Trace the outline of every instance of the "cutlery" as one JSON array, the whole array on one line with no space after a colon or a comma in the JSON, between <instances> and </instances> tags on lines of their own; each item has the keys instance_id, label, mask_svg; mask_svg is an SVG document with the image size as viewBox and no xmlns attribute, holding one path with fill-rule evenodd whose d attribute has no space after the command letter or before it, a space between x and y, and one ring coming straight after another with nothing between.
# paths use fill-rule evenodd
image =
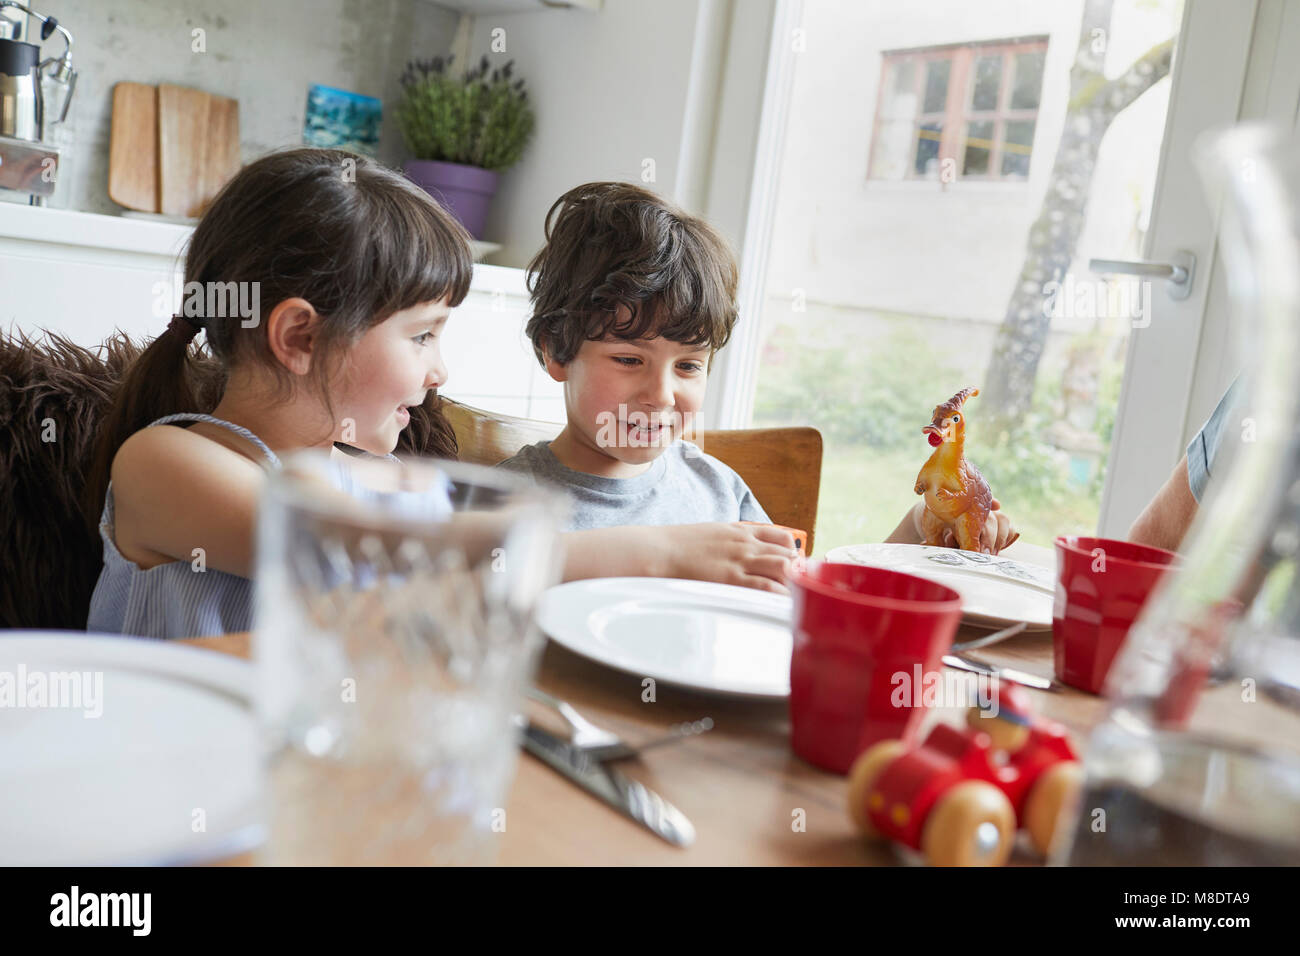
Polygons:
<instances>
[{"instance_id":1,"label":"cutlery","mask_svg":"<svg viewBox=\"0 0 1300 956\"><path fill-rule=\"evenodd\" d=\"M695 828L682 812L639 782L627 778L622 773L522 717L516 719L523 729L522 746L530 754L575 784L673 845L683 847L691 845L695 839Z\"/></svg>"},{"instance_id":2,"label":"cutlery","mask_svg":"<svg viewBox=\"0 0 1300 956\"><path fill-rule=\"evenodd\" d=\"M953 652L962 652L991 645L1019 634L1026 629L1028 623L1022 622L984 636L967 641L955 643L950 647Z\"/></svg>"},{"instance_id":3,"label":"cutlery","mask_svg":"<svg viewBox=\"0 0 1300 956\"><path fill-rule=\"evenodd\" d=\"M950 654L943 656L942 661L947 666L1008 681L1041 690L1054 691L1060 688L1052 680L1011 668L997 667L969 658Z\"/></svg>"},{"instance_id":4,"label":"cutlery","mask_svg":"<svg viewBox=\"0 0 1300 956\"><path fill-rule=\"evenodd\" d=\"M713 721L708 718L676 725L666 733L636 746L629 745L616 734L593 724L587 720L569 704L537 688L529 688L527 692L529 697L555 710L568 724L572 731L568 744L594 759L607 762L621 760L636 756L648 749L699 735L713 728Z\"/></svg>"}]
</instances>

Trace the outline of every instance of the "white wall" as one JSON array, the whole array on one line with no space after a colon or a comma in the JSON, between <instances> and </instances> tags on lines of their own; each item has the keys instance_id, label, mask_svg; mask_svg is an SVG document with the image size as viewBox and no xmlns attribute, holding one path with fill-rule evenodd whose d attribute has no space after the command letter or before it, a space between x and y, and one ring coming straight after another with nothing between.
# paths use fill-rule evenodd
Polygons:
<instances>
[{"instance_id":1,"label":"white wall","mask_svg":"<svg viewBox=\"0 0 1300 956\"><path fill-rule=\"evenodd\" d=\"M471 42L476 57L487 51L493 28L506 29L506 50L496 60L514 59L539 114L536 137L520 164L504 175L487 237L506 244L493 263L522 268L542 244L544 213L563 191L598 178L642 182L643 159L655 160L655 181L645 185L712 220L739 252L747 210L773 0L606 0L603 11L553 10L475 18ZM407 154L392 120L399 76L407 58L443 55L451 48L459 15L427 0L176 0L117 0L110 9L86 0L67 0L56 12L74 33L79 69L78 155L72 164L74 207L110 214L118 211L106 196L111 87L117 80L181 83L240 98L244 161L276 146L299 142L308 83L317 82L384 97L386 117L380 159L397 165ZM187 229L92 216L83 220L48 218L48 239L32 241L43 211L0 204L0 286L26 290L0 299L0 326L59 329L88 344L98 343L116 326L139 338L157 333L165 322L152 315L153 283L170 276ZM471 296L452 319L443 345L450 372L447 395L494 411L562 421L560 388L539 368L521 333L529 310L522 272L479 266ZM190 53L190 30L205 27L207 54Z\"/></svg>"},{"instance_id":2,"label":"white wall","mask_svg":"<svg viewBox=\"0 0 1300 956\"><path fill-rule=\"evenodd\" d=\"M543 244L544 217L553 202L568 188L593 180L642 181L643 161L654 160L655 181L643 184L668 198L675 197L680 177L678 162L688 128L686 118L693 50L699 24L700 0L606 0L602 11L562 10L475 17L471 48L474 61L486 53L495 65L514 59L516 74L526 79L537 118L534 139L520 162L503 176L484 239L504 244L492 263L522 268ZM493 29L505 29L505 52L490 52Z\"/></svg>"},{"instance_id":3,"label":"white wall","mask_svg":"<svg viewBox=\"0 0 1300 956\"><path fill-rule=\"evenodd\" d=\"M322 84L382 98L385 112L378 158L396 166L407 154L394 118L399 89L398 78L408 58L427 49L445 50L451 42L458 15L419 0L71 0L49 0L34 7L57 18L74 35L73 60L79 73L74 101L75 145L66 169L73 185L69 194L55 198L53 207L114 214L120 208L107 197L112 88L117 82L172 83L239 99L242 157L245 162L275 147L300 144L308 85ZM192 30L203 29L206 52L192 52ZM42 52L47 56L62 53L62 42L52 37Z\"/></svg>"}]
</instances>

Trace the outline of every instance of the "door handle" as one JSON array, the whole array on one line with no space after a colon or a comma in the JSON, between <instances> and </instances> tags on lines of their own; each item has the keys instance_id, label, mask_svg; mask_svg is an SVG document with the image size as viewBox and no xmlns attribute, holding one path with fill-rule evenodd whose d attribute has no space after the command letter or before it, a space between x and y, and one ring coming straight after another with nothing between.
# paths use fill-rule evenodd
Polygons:
<instances>
[{"instance_id":1,"label":"door handle","mask_svg":"<svg viewBox=\"0 0 1300 956\"><path fill-rule=\"evenodd\" d=\"M1100 259L1089 259L1089 270L1101 274L1121 274L1168 279L1167 291L1171 299L1182 300L1190 296L1195 272L1196 258L1192 252L1185 250L1177 250L1170 263Z\"/></svg>"}]
</instances>

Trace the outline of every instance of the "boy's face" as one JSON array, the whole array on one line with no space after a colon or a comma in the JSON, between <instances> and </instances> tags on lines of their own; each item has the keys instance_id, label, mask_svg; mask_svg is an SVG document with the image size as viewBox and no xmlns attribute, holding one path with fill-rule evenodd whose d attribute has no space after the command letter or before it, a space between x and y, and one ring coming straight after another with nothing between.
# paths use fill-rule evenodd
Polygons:
<instances>
[{"instance_id":1,"label":"boy's face","mask_svg":"<svg viewBox=\"0 0 1300 956\"><path fill-rule=\"evenodd\" d=\"M569 434L583 472L606 477L631 477L644 471L688 427L703 405L711 347L686 345L660 337L627 341L607 335L604 339L585 341L572 361L563 366L548 357L547 369L552 378L563 383Z\"/></svg>"},{"instance_id":2,"label":"boy's face","mask_svg":"<svg viewBox=\"0 0 1300 956\"><path fill-rule=\"evenodd\" d=\"M368 330L350 352L342 400L335 399L336 414L343 418L336 428L335 439L377 455L390 454L396 446L400 432L410 421L408 407L422 404L429 390L444 385L449 375L440 353L441 334L450 312L447 299L419 304L396 313Z\"/></svg>"}]
</instances>

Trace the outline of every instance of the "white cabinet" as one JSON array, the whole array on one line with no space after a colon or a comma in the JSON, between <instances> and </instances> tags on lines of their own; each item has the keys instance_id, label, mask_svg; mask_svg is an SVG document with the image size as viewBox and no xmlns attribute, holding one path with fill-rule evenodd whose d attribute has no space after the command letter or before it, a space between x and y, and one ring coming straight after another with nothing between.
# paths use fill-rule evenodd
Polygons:
<instances>
[{"instance_id":1,"label":"white cabinet","mask_svg":"<svg viewBox=\"0 0 1300 956\"><path fill-rule=\"evenodd\" d=\"M155 316L155 296L179 282L180 255L192 229L185 226L5 203L0 205L0 325L7 331L11 326L30 333L47 328L85 346L99 344L117 328L140 340L163 329L168 319Z\"/></svg>"},{"instance_id":2,"label":"white cabinet","mask_svg":"<svg viewBox=\"0 0 1300 956\"><path fill-rule=\"evenodd\" d=\"M157 334L167 325L182 282L182 253L193 227L159 222L0 203L0 331L21 330L31 335L47 328L85 346L98 345L118 328L140 342ZM469 297L453 314L445 331L443 351L450 372L446 396L496 412L561 421L563 416L560 386L551 380L536 361L523 332L529 307L522 270L477 264Z\"/></svg>"},{"instance_id":3,"label":"white cabinet","mask_svg":"<svg viewBox=\"0 0 1300 956\"><path fill-rule=\"evenodd\" d=\"M448 384L440 393L458 401L495 412L556 422L564 421L562 386L551 379L534 356L531 343L523 333L530 308L523 270L477 264L471 290L465 301L453 312L444 332L442 350L449 372Z\"/></svg>"}]
</instances>

